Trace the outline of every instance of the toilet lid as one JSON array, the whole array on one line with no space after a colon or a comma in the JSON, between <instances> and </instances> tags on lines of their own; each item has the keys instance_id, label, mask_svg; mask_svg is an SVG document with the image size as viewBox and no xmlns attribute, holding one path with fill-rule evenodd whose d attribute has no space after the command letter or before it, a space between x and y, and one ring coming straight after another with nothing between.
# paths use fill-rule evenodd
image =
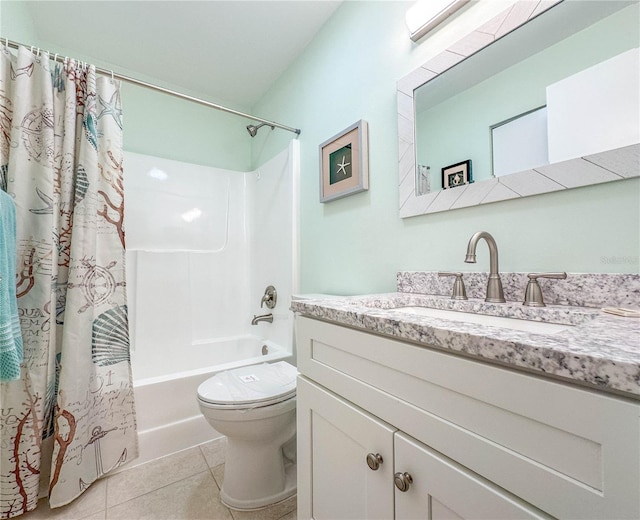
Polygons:
<instances>
[{"instance_id":1,"label":"toilet lid","mask_svg":"<svg viewBox=\"0 0 640 520\"><path fill-rule=\"evenodd\" d=\"M283 401L295 395L297 371L295 367L284 361L273 363L266 363L248 366L218 373L201 384L198 388L198 397L201 401L214 405L223 405L230 407L245 407L255 405L263 406Z\"/></svg>"}]
</instances>

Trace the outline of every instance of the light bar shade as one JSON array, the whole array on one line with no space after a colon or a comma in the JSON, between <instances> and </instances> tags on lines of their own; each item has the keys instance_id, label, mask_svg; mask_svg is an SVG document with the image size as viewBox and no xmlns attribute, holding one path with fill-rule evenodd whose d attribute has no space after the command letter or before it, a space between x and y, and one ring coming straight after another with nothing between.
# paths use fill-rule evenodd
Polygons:
<instances>
[{"instance_id":1,"label":"light bar shade","mask_svg":"<svg viewBox=\"0 0 640 520\"><path fill-rule=\"evenodd\" d=\"M410 32L410 37L412 41L417 41L434 28L470 1L468 0L419 0L406 12L406 22Z\"/></svg>"}]
</instances>

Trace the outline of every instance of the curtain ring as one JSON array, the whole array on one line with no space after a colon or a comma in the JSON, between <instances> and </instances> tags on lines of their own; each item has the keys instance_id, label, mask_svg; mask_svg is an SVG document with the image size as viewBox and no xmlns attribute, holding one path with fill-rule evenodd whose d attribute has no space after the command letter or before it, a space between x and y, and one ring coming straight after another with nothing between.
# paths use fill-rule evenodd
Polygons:
<instances>
[{"instance_id":1,"label":"curtain ring","mask_svg":"<svg viewBox=\"0 0 640 520\"><path fill-rule=\"evenodd\" d=\"M113 84L115 82L114 77L114 72L115 71L111 70L111 80Z\"/></svg>"},{"instance_id":2,"label":"curtain ring","mask_svg":"<svg viewBox=\"0 0 640 520\"><path fill-rule=\"evenodd\" d=\"M40 55L41 49L38 47L37 50L36 55L39 59Z\"/></svg>"}]
</instances>

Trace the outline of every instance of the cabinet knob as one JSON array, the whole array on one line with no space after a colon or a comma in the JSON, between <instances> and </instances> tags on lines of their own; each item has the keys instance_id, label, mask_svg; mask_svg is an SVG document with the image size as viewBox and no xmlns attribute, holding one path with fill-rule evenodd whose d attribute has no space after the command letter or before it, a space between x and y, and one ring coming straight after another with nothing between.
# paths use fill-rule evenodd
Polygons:
<instances>
[{"instance_id":1,"label":"cabinet knob","mask_svg":"<svg viewBox=\"0 0 640 520\"><path fill-rule=\"evenodd\" d=\"M413 480L410 474L406 472L402 473L397 471L394 476L394 481L395 485L400 492L405 492L409 490L410 485L413 481Z\"/></svg>"},{"instance_id":2,"label":"cabinet knob","mask_svg":"<svg viewBox=\"0 0 640 520\"><path fill-rule=\"evenodd\" d=\"M381 455L379 453L373 454L374 453L369 453L366 458L367 464L371 470L375 471L379 469L380 465L383 463L383 459Z\"/></svg>"}]
</instances>

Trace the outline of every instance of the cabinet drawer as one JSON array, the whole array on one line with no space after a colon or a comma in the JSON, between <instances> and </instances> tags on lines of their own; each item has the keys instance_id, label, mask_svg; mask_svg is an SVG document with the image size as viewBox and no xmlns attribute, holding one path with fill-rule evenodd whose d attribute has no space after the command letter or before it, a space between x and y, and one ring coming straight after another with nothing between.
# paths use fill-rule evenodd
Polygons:
<instances>
[{"instance_id":1,"label":"cabinet drawer","mask_svg":"<svg viewBox=\"0 0 640 520\"><path fill-rule=\"evenodd\" d=\"M296 321L297 335L298 369L305 375L533 505L559 518L640 518L640 407L638 403L605 395L423 347L299 316Z\"/></svg>"}]
</instances>

